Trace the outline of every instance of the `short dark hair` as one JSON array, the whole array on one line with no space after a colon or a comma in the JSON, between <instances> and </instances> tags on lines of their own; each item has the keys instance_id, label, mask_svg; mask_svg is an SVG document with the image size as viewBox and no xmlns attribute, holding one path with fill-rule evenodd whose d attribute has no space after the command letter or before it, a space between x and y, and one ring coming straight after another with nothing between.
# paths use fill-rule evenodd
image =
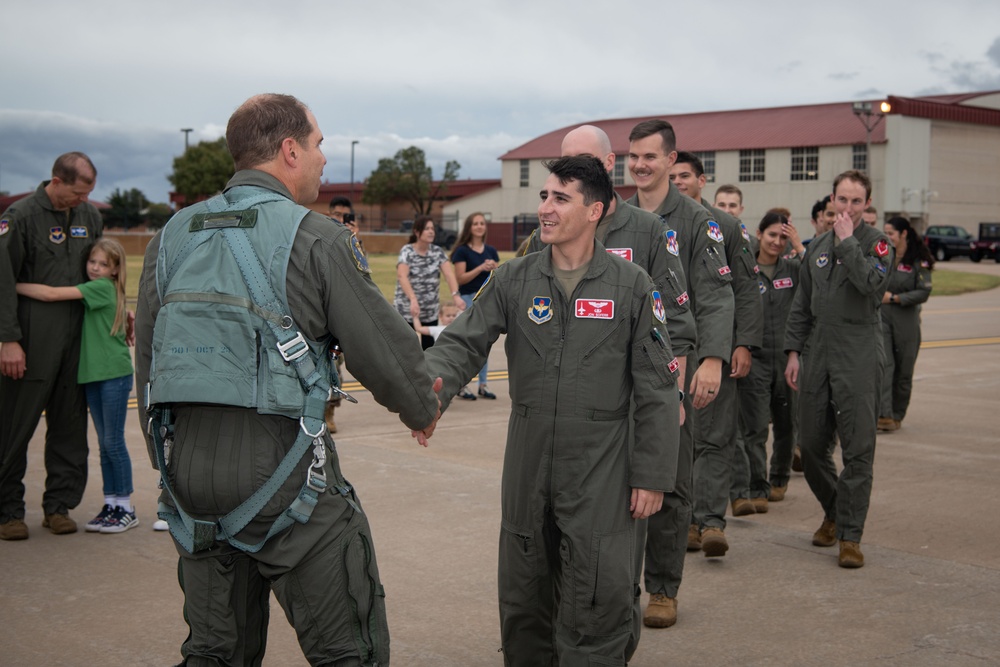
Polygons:
<instances>
[{"instance_id":1,"label":"short dark hair","mask_svg":"<svg viewBox=\"0 0 1000 667\"><path fill-rule=\"evenodd\" d=\"M859 170L852 169L841 173L835 179L833 185L833 192L835 193L837 188L842 181L847 180L853 181L865 187L866 193L866 201L871 200L872 186L871 180L865 173Z\"/></svg>"},{"instance_id":2,"label":"short dark hair","mask_svg":"<svg viewBox=\"0 0 1000 667\"><path fill-rule=\"evenodd\" d=\"M349 208L353 213L353 206L351 202L347 197L341 196L336 196L331 199L329 205L329 209L332 209L337 206Z\"/></svg>"},{"instance_id":3,"label":"short dark hair","mask_svg":"<svg viewBox=\"0 0 1000 667\"><path fill-rule=\"evenodd\" d=\"M614 188L610 177L601 160L592 156L566 156L543 164L564 185L571 181L577 181L584 200L584 204L588 206L598 201L602 203L602 209L601 220L607 213L610 202L614 197Z\"/></svg>"},{"instance_id":4,"label":"short dark hair","mask_svg":"<svg viewBox=\"0 0 1000 667\"><path fill-rule=\"evenodd\" d=\"M313 128L308 116L308 108L294 96L268 93L251 97L234 112L227 125L226 138L229 150L234 160L236 170L249 169L265 163L274 158L286 138L291 138L305 146Z\"/></svg>"},{"instance_id":5,"label":"short dark hair","mask_svg":"<svg viewBox=\"0 0 1000 667\"><path fill-rule=\"evenodd\" d=\"M700 177L704 175L704 169L702 161L697 156L690 152L684 151L678 152L678 153L675 165L679 163L689 164L695 172L696 177Z\"/></svg>"},{"instance_id":6,"label":"short dark hair","mask_svg":"<svg viewBox=\"0 0 1000 667\"><path fill-rule=\"evenodd\" d=\"M716 192L716 196L721 193L736 194L739 198L740 203L742 206L743 195L741 190L736 186L732 184L723 184L717 188Z\"/></svg>"},{"instance_id":7,"label":"short dark hair","mask_svg":"<svg viewBox=\"0 0 1000 667\"><path fill-rule=\"evenodd\" d=\"M75 184L78 179L88 185L92 185L96 179L97 174L97 170L90 158L84 153L76 151L72 151L59 156L53 164L51 175L56 178L69 185ZM82 160L89 168L94 176L91 177L79 171L79 164Z\"/></svg>"},{"instance_id":8,"label":"short dark hair","mask_svg":"<svg viewBox=\"0 0 1000 667\"><path fill-rule=\"evenodd\" d=\"M811 219L815 221L818 217L826 208L832 199L832 195L827 195L815 203L812 208Z\"/></svg>"},{"instance_id":9,"label":"short dark hair","mask_svg":"<svg viewBox=\"0 0 1000 667\"><path fill-rule=\"evenodd\" d=\"M670 123L661 119L654 119L638 123L632 130L629 135L629 142L640 140L657 133L659 133L663 142L664 153L668 154L676 150L676 138L674 130Z\"/></svg>"}]
</instances>

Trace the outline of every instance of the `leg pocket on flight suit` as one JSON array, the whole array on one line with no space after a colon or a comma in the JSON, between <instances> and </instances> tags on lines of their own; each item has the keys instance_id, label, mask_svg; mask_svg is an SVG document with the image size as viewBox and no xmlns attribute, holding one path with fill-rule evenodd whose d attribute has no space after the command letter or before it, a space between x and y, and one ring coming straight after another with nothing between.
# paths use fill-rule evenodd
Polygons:
<instances>
[{"instance_id":1,"label":"leg pocket on flight suit","mask_svg":"<svg viewBox=\"0 0 1000 667\"><path fill-rule=\"evenodd\" d=\"M592 537L588 585L584 588L589 598L579 601L587 606L579 610L579 620L588 619L584 630L586 634L598 636L614 635L630 629L633 598L633 580L632 565L634 538L632 531L626 530L608 534L596 534Z\"/></svg>"},{"instance_id":2,"label":"leg pocket on flight suit","mask_svg":"<svg viewBox=\"0 0 1000 667\"><path fill-rule=\"evenodd\" d=\"M345 544L343 552L347 591L353 612L352 621L356 642L364 665L388 664L389 656L389 640L385 606L385 592L379 578L371 541L368 535L359 531Z\"/></svg>"},{"instance_id":3,"label":"leg pocket on flight suit","mask_svg":"<svg viewBox=\"0 0 1000 667\"><path fill-rule=\"evenodd\" d=\"M540 556L538 543L532 531L514 526L506 521L502 521L500 536L498 568L498 594L500 607L520 611L536 607L538 603L538 560Z\"/></svg>"}]
</instances>

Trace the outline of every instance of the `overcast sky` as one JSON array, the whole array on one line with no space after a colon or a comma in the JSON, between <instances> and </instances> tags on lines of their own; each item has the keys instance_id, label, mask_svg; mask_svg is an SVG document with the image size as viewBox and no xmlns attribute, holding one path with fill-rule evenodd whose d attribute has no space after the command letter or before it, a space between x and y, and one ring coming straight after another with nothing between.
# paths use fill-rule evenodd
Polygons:
<instances>
[{"instance_id":1,"label":"overcast sky","mask_svg":"<svg viewBox=\"0 0 1000 667\"><path fill-rule=\"evenodd\" d=\"M844 101L892 94L906 96L1000 89L1000 2L993 0L816 3L773 1L766 3L578 0L574 2L443 0L430 3L378 0L351 3L292 0L97 2L3 0L0 48L0 189L16 193L33 189L48 175L57 154L79 149L91 155L100 173L94 199L106 199L113 189L138 187L153 201L166 201L173 158L184 150L183 128L193 128L191 143L221 137L231 112L250 95L262 92L291 93L311 106L325 135L326 181L349 181L350 142L355 139L355 180L362 181L381 159L409 145L422 146L437 177L449 158L461 162L461 178L500 178L499 155L541 134L577 122L622 117Z\"/></svg>"}]
</instances>

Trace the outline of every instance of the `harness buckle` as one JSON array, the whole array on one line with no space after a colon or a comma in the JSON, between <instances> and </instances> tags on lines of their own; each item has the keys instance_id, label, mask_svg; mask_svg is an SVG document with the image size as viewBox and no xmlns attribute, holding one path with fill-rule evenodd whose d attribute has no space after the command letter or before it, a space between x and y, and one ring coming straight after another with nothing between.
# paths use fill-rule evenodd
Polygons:
<instances>
[{"instance_id":1,"label":"harness buckle","mask_svg":"<svg viewBox=\"0 0 1000 667\"><path fill-rule=\"evenodd\" d=\"M300 417L300 427L303 433L315 440L317 439L321 439L326 429L325 421L320 421L321 426L317 432L313 433L309 432L305 424L305 417Z\"/></svg>"},{"instance_id":2,"label":"harness buckle","mask_svg":"<svg viewBox=\"0 0 1000 667\"><path fill-rule=\"evenodd\" d=\"M276 346L283 359L287 362L292 362L307 354L309 348L301 332L297 332L296 336L286 343L277 342Z\"/></svg>"}]
</instances>

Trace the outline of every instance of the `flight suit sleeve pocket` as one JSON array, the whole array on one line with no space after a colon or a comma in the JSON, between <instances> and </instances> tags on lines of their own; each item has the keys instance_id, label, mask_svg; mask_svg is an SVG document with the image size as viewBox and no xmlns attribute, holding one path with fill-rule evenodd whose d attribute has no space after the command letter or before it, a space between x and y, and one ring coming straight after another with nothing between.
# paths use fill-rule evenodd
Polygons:
<instances>
[{"instance_id":1,"label":"flight suit sleeve pocket","mask_svg":"<svg viewBox=\"0 0 1000 667\"><path fill-rule=\"evenodd\" d=\"M667 350L656 343L651 339L637 341L633 345L633 362L642 376L646 378L650 385L654 388L660 388L676 384L674 371L670 368L672 357Z\"/></svg>"},{"instance_id":2,"label":"flight suit sleeve pocket","mask_svg":"<svg viewBox=\"0 0 1000 667\"><path fill-rule=\"evenodd\" d=\"M705 273L710 276L712 284L719 287L732 283L732 272L731 268L717 248L709 246L701 259Z\"/></svg>"}]
</instances>

